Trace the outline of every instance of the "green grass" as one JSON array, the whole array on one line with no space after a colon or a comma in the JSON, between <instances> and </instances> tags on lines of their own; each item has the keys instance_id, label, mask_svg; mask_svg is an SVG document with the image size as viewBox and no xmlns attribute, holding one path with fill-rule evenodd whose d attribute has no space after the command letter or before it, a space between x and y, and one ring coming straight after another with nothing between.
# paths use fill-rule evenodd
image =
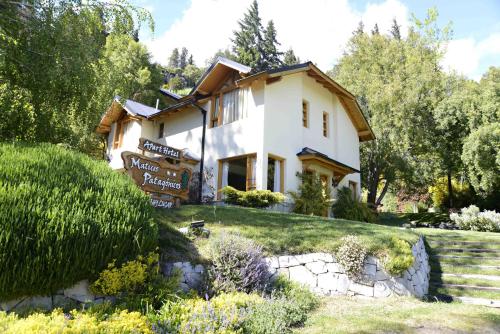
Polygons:
<instances>
[{"instance_id":1,"label":"green grass","mask_svg":"<svg viewBox=\"0 0 500 334\"><path fill-rule=\"evenodd\" d=\"M166 257L180 245L181 249L193 249L188 240L171 229L186 226L194 220L205 220L207 228L214 234L218 234L222 232L235 232L245 237L253 239L262 245L267 255L273 255L296 254L321 251L332 252L338 247L340 238L349 234L354 234L360 237L371 253L386 251L391 237L395 236L413 243L418 240L418 235L410 230L367 223L307 216L303 215L278 213L255 209L238 207L220 207L187 205L177 209L165 211L157 215L160 226L160 244ZM207 243L206 239L197 239L193 246L201 255ZM176 251L173 258L182 260L182 252ZM170 240L174 241L175 247L170 245Z\"/></svg>"},{"instance_id":2,"label":"green grass","mask_svg":"<svg viewBox=\"0 0 500 334\"><path fill-rule=\"evenodd\" d=\"M467 267L465 266L455 266L451 264L441 263L439 267L440 268L433 268L434 271L439 272L439 271L447 273L453 273L472 274L495 275L500 275L500 269L488 268Z\"/></svg>"},{"instance_id":3,"label":"green grass","mask_svg":"<svg viewBox=\"0 0 500 334\"><path fill-rule=\"evenodd\" d=\"M432 226L437 227L442 222L450 222L448 214L444 213L433 213L429 212L415 213L393 213L385 212L379 214L379 224L390 226L401 226L404 224L409 224L412 222L418 227L428 226Z\"/></svg>"},{"instance_id":4,"label":"green grass","mask_svg":"<svg viewBox=\"0 0 500 334\"><path fill-rule=\"evenodd\" d=\"M438 274L432 273L431 278L436 282L440 282L448 284L454 284L467 285L476 286L491 287L495 287L500 288L500 281L494 280L489 280L481 278L467 278L455 276L445 276Z\"/></svg>"},{"instance_id":5,"label":"green grass","mask_svg":"<svg viewBox=\"0 0 500 334\"><path fill-rule=\"evenodd\" d=\"M456 332L497 333L500 329L500 309L497 309L458 303L429 303L410 298L395 298L368 300L350 297L337 297L333 298L325 298L321 307L312 314L306 322L304 327L296 329L296 333L312 334L349 333L452 333Z\"/></svg>"},{"instance_id":6,"label":"green grass","mask_svg":"<svg viewBox=\"0 0 500 334\"><path fill-rule=\"evenodd\" d=\"M432 291L436 294L441 294L455 296L463 296L481 298L491 299L496 300L500 300L500 291L476 290L464 288L438 287L440 288L432 288Z\"/></svg>"}]
</instances>

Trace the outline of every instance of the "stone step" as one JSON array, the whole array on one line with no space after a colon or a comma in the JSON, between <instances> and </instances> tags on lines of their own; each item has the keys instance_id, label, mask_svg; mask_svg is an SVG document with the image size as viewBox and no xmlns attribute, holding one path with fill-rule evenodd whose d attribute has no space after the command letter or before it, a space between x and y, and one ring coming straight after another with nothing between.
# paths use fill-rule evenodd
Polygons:
<instances>
[{"instance_id":1,"label":"stone step","mask_svg":"<svg viewBox=\"0 0 500 334\"><path fill-rule=\"evenodd\" d=\"M472 253L489 253L500 254L500 249L494 249L474 248L435 248L431 250L434 252L448 252L465 253L463 252Z\"/></svg>"},{"instance_id":2,"label":"stone step","mask_svg":"<svg viewBox=\"0 0 500 334\"><path fill-rule=\"evenodd\" d=\"M478 256L468 256L450 255L432 255L429 257L434 258L447 258L466 259L484 259L499 260L500 262L500 257L496 257Z\"/></svg>"},{"instance_id":3,"label":"stone step","mask_svg":"<svg viewBox=\"0 0 500 334\"><path fill-rule=\"evenodd\" d=\"M439 275L443 277L455 277L469 279L481 279L495 281L500 281L500 276L493 275L473 274L469 274L451 273L447 273L431 272L431 274Z\"/></svg>"},{"instance_id":4,"label":"stone step","mask_svg":"<svg viewBox=\"0 0 500 334\"><path fill-rule=\"evenodd\" d=\"M488 298L471 297L465 296L458 296L438 294L439 295L432 296L437 300L443 302L447 302L458 301L463 303L484 306L496 308L500 308L500 300L496 300Z\"/></svg>"},{"instance_id":5,"label":"stone step","mask_svg":"<svg viewBox=\"0 0 500 334\"><path fill-rule=\"evenodd\" d=\"M466 267L479 269L500 270L500 266L490 265L483 265L471 264L467 264L453 263L452 265L455 267Z\"/></svg>"},{"instance_id":6,"label":"stone step","mask_svg":"<svg viewBox=\"0 0 500 334\"><path fill-rule=\"evenodd\" d=\"M474 245L483 246L492 245L496 245L500 246L500 240L498 241L480 241L482 242L476 241L459 241L437 240L437 241L430 239L427 241L431 244L453 245L476 246Z\"/></svg>"},{"instance_id":7,"label":"stone step","mask_svg":"<svg viewBox=\"0 0 500 334\"><path fill-rule=\"evenodd\" d=\"M500 293L500 287L490 287L476 286L460 284L455 284L439 283L431 282L430 286L431 285L434 287L455 288L460 289L483 290L488 291L499 291Z\"/></svg>"}]
</instances>

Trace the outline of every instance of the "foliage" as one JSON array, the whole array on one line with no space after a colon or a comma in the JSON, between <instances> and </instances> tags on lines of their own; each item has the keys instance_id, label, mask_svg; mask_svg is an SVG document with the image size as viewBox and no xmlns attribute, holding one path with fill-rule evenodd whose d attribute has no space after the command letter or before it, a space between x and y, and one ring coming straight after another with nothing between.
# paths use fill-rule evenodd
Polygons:
<instances>
[{"instance_id":1,"label":"foliage","mask_svg":"<svg viewBox=\"0 0 500 334\"><path fill-rule=\"evenodd\" d=\"M221 291L227 292L232 291L240 291L249 292L262 290L265 286L267 282L267 265L264 261L262 247L251 240L232 234L222 234L211 239L209 246L209 254L212 265L209 271L209 276L213 283L213 287L216 292Z\"/></svg>"},{"instance_id":2,"label":"foliage","mask_svg":"<svg viewBox=\"0 0 500 334\"><path fill-rule=\"evenodd\" d=\"M224 201L229 204L234 204L243 206L247 207L262 208L268 207L275 204L280 203L284 201L284 195L278 192L272 192L268 190L259 190L241 191L229 186L222 188L222 192L224 195Z\"/></svg>"},{"instance_id":3,"label":"foliage","mask_svg":"<svg viewBox=\"0 0 500 334\"><path fill-rule=\"evenodd\" d=\"M30 315L25 318L21 318L14 313L8 314L4 312L0 312L0 331L5 334L10 333L23 333L27 334L44 333L66 333L70 334L99 333L119 334L124 333L137 333L152 334L153 332L145 317L138 312L130 312L126 310L118 311L109 315L106 319L100 320L95 316L91 314L74 310L68 314L64 314L60 309L55 309L51 314L35 313Z\"/></svg>"},{"instance_id":4,"label":"foliage","mask_svg":"<svg viewBox=\"0 0 500 334\"><path fill-rule=\"evenodd\" d=\"M389 255L388 253L383 259L384 268L388 271L387 272L394 276L398 276L403 274L403 272L412 266L414 261L411 244L405 240L400 239L394 236L390 241L390 245L388 248Z\"/></svg>"},{"instance_id":5,"label":"foliage","mask_svg":"<svg viewBox=\"0 0 500 334\"><path fill-rule=\"evenodd\" d=\"M247 309L255 305L263 302L263 298L255 294L249 294L238 292L223 293L207 301L198 297L187 299L173 300L165 303L158 312L149 315L151 321L160 332L171 333L239 333L246 314Z\"/></svg>"},{"instance_id":6,"label":"foliage","mask_svg":"<svg viewBox=\"0 0 500 334\"><path fill-rule=\"evenodd\" d=\"M0 55L0 77L13 91L5 96L4 91L0 95L0 106L2 111L11 110L11 105L16 106L16 115L8 122L2 124L2 140L9 139L36 140L44 142L64 143L98 156L102 146L94 130L102 114L109 105L113 97L108 91L117 90L125 99L147 87L137 87L132 91L128 90L129 81L155 85L149 59L139 56L129 48L113 50L117 57L109 61L110 42L119 36L138 45L133 39L142 22L149 23L152 31L153 23L151 15L146 11L131 5L125 0L113 1L91 0L83 2L78 0L58 1L54 0L42 1L27 0L21 5L16 1L2 2L0 26L0 36L7 35L10 42L2 44ZM24 119L19 127L11 120ZM127 65L122 67L124 60Z\"/></svg>"},{"instance_id":7,"label":"foliage","mask_svg":"<svg viewBox=\"0 0 500 334\"><path fill-rule=\"evenodd\" d=\"M480 209L477 206L473 205L461 209L461 213L451 213L450 218L460 229L467 230L489 232L500 232L500 214L494 211L490 211L486 210L480 213Z\"/></svg>"},{"instance_id":8,"label":"foliage","mask_svg":"<svg viewBox=\"0 0 500 334\"><path fill-rule=\"evenodd\" d=\"M297 192L290 192L290 195L294 201L293 212L298 213L312 215L324 215L326 211L331 204L327 186L323 185L319 175L311 173L297 173L297 177L299 177L301 181Z\"/></svg>"},{"instance_id":9,"label":"foliage","mask_svg":"<svg viewBox=\"0 0 500 334\"><path fill-rule=\"evenodd\" d=\"M234 31L233 50L237 57L237 61L252 68L252 72L257 72L278 67L282 64L281 59L282 53L277 50L278 43L276 39L276 31L272 20L268 22L266 29L263 28L259 14L258 2L254 0L247 12L242 20L238 21L239 31Z\"/></svg>"},{"instance_id":10,"label":"foliage","mask_svg":"<svg viewBox=\"0 0 500 334\"><path fill-rule=\"evenodd\" d=\"M333 213L336 218L338 218L356 221L362 221L370 223L374 223L377 219L374 213L366 204L361 202L356 198L354 196L351 190L347 187L343 187L337 190L337 198L332 207Z\"/></svg>"},{"instance_id":11,"label":"foliage","mask_svg":"<svg viewBox=\"0 0 500 334\"><path fill-rule=\"evenodd\" d=\"M446 177L443 177L436 180L435 184L429 187L429 192L431 196L434 207L439 208L446 208L449 202L448 199L448 182ZM455 205L459 207L469 205L473 200L473 194L466 182L460 182L456 179L452 179L452 184L454 200Z\"/></svg>"},{"instance_id":12,"label":"foliage","mask_svg":"<svg viewBox=\"0 0 500 334\"><path fill-rule=\"evenodd\" d=\"M357 278L361 275L363 271L364 261L367 255L367 251L358 237L354 235L347 235L341 239L340 246L336 252L336 257L338 262L343 268L350 278Z\"/></svg>"},{"instance_id":13,"label":"foliage","mask_svg":"<svg viewBox=\"0 0 500 334\"><path fill-rule=\"evenodd\" d=\"M114 172L103 162L97 162L86 156L51 144L30 145L18 144L0 144L0 251L0 268L9 268L0 277L0 299L13 298L25 295L42 295L49 294L92 276L114 259L122 261L153 249L157 243L158 235L157 227L152 220L152 209L147 196L126 176Z\"/></svg>"},{"instance_id":14,"label":"foliage","mask_svg":"<svg viewBox=\"0 0 500 334\"><path fill-rule=\"evenodd\" d=\"M470 181L476 191L486 194L490 194L499 191L500 183L500 123L491 123L493 124L483 126L474 131L465 141L462 155L462 159L466 167Z\"/></svg>"},{"instance_id":15,"label":"foliage","mask_svg":"<svg viewBox=\"0 0 500 334\"><path fill-rule=\"evenodd\" d=\"M35 110L33 110L33 106L30 102L31 98L29 91L9 84L10 83L0 83L0 110L2 111L0 114L0 141L4 141L21 140L25 141L34 139Z\"/></svg>"},{"instance_id":16,"label":"foliage","mask_svg":"<svg viewBox=\"0 0 500 334\"><path fill-rule=\"evenodd\" d=\"M296 56L292 48L290 48L284 53L284 57L283 61L284 65L295 65L300 63L300 58Z\"/></svg>"}]
</instances>

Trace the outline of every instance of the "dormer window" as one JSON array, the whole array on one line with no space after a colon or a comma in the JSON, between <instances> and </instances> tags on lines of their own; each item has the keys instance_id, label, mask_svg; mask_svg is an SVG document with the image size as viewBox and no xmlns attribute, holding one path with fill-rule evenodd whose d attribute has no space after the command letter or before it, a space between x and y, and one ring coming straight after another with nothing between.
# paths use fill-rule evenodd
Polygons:
<instances>
[{"instance_id":1,"label":"dormer window","mask_svg":"<svg viewBox=\"0 0 500 334\"><path fill-rule=\"evenodd\" d=\"M213 106L211 112L210 127L216 127L220 125L227 124L245 118L247 115L247 104L246 97L247 89L235 89L222 93L218 93L212 98Z\"/></svg>"}]
</instances>

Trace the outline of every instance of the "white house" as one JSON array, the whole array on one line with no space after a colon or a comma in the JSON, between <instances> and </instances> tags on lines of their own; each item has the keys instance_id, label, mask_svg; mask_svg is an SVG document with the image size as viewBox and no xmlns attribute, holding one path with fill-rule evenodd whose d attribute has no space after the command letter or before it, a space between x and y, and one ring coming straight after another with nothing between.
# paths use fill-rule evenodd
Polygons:
<instances>
[{"instance_id":1,"label":"white house","mask_svg":"<svg viewBox=\"0 0 500 334\"><path fill-rule=\"evenodd\" d=\"M219 199L222 187L229 185L241 190L262 189L284 192L296 190L300 181L296 174L303 171L318 172L334 197L336 187L347 186L360 195L360 165L359 142L375 139L374 135L354 96L309 62L251 74L251 68L224 58L220 58L210 66L188 96L181 97L164 90L160 91L174 103L162 111L130 100L122 102L117 98L101 120L98 131L108 136L107 152L112 168L119 169L123 167L120 154L124 150L139 152L137 146L140 137L181 149L185 149L193 164L198 163L202 155L203 113L206 112L206 126L204 156L204 169L213 172L213 178L208 180L207 189L214 188Z\"/></svg>"}]
</instances>

